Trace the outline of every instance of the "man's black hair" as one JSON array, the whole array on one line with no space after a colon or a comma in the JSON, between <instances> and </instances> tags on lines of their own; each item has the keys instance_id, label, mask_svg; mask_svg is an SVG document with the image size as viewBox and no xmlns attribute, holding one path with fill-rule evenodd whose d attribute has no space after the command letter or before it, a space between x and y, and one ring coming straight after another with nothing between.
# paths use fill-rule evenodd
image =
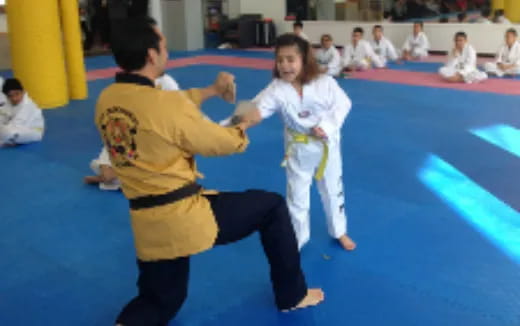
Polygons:
<instances>
[{"instance_id":1,"label":"man's black hair","mask_svg":"<svg viewBox=\"0 0 520 326\"><path fill-rule=\"evenodd\" d=\"M135 17L118 21L114 26L112 32L111 47L116 63L125 71L133 71L141 69L145 66L149 48L160 51L159 42L160 44L160 37L155 29L156 23L152 18L146 17Z\"/></svg>"}]
</instances>

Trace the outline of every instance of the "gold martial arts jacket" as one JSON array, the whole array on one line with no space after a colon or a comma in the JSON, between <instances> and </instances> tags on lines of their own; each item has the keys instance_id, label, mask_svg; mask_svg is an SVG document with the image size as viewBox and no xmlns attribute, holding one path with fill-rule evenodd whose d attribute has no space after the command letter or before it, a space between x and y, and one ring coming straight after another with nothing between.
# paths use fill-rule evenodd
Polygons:
<instances>
[{"instance_id":1,"label":"gold martial arts jacket","mask_svg":"<svg viewBox=\"0 0 520 326\"><path fill-rule=\"evenodd\" d=\"M244 151L248 144L248 138L240 128L224 128L204 118L200 110L201 92L196 89L185 91L165 91L154 88L154 82L137 74L119 73L116 78L116 83L109 86L101 93L96 106L95 122L105 145L109 152L112 166L121 182L122 191L130 201L145 197L157 197L194 183L201 176L197 171L194 155L211 156L222 156ZM152 261L189 256L211 248L214 244L218 231L218 227L209 202L204 196L205 191L199 191L194 194L177 201L138 209L130 209L131 222L138 259L145 261Z\"/></svg>"}]
</instances>

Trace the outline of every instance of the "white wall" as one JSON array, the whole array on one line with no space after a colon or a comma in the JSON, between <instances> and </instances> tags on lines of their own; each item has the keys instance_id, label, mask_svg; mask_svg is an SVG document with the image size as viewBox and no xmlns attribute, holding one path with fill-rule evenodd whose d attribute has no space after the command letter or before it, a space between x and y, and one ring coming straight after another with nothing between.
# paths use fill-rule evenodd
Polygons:
<instances>
[{"instance_id":1,"label":"white wall","mask_svg":"<svg viewBox=\"0 0 520 326\"><path fill-rule=\"evenodd\" d=\"M266 18L279 19L283 20L286 14L286 5L285 1L281 0L240 0L240 11L242 14L253 13L257 13L262 14Z\"/></svg>"},{"instance_id":2,"label":"white wall","mask_svg":"<svg viewBox=\"0 0 520 326\"><path fill-rule=\"evenodd\" d=\"M241 0L225 0L222 2L223 8L223 13L225 14L231 19L237 18L240 14Z\"/></svg>"},{"instance_id":3,"label":"white wall","mask_svg":"<svg viewBox=\"0 0 520 326\"><path fill-rule=\"evenodd\" d=\"M150 16L154 18L155 19L160 30L164 30L162 15L161 0L150 0L149 5L149 10Z\"/></svg>"},{"instance_id":4,"label":"white wall","mask_svg":"<svg viewBox=\"0 0 520 326\"><path fill-rule=\"evenodd\" d=\"M203 20L204 14L202 11L202 0L185 0L185 11L184 11L187 33L187 49L190 50L202 49L204 46L204 24Z\"/></svg>"},{"instance_id":5,"label":"white wall","mask_svg":"<svg viewBox=\"0 0 520 326\"><path fill-rule=\"evenodd\" d=\"M0 14L0 33L7 33L7 17L5 13L1 13L3 14Z\"/></svg>"},{"instance_id":6,"label":"white wall","mask_svg":"<svg viewBox=\"0 0 520 326\"><path fill-rule=\"evenodd\" d=\"M274 22L278 31L284 27L284 21L286 14L286 0L240 0L240 5L239 9L241 14L262 14L264 18L271 18ZM287 32L284 29L283 32Z\"/></svg>"},{"instance_id":7,"label":"white wall","mask_svg":"<svg viewBox=\"0 0 520 326\"><path fill-rule=\"evenodd\" d=\"M163 28L163 32L168 42L168 49L173 50L196 50L204 47L202 12L202 5L201 0L184 0L168 1L162 0L161 5Z\"/></svg>"},{"instance_id":8,"label":"white wall","mask_svg":"<svg viewBox=\"0 0 520 326\"><path fill-rule=\"evenodd\" d=\"M477 24L439 24L425 24L425 31L431 44L431 50L436 51L449 51L453 45L453 37L456 32L463 31L468 34L469 41L476 49L479 53L488 54L493 54L503 42L506 29L514 26L520 33L520 25L501 25L495 24L491 25ZM304 30L314 44L319 44L321 35L325 33L331 34L336 45L345 45L350 39L351 33L354 27L362 27L365 31L365 38L370 39L372 28L375 23L357 22L323 21L304 21ZM385 30L385 35L392 40L395 45L400 48L412 29L412 24L396 24L389 23L387 24L382 24ZM290 31L292 28L292 22L284 22L281 30Z\"/></svg>"}]
</instances>

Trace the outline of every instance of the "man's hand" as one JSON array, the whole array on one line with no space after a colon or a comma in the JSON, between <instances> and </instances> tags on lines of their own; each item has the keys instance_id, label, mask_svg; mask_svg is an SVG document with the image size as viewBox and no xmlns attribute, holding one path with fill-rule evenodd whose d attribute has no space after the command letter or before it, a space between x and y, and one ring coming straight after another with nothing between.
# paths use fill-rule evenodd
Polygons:
<instances>
[{"instance_id":1,"label":"man's hand","mask_svg":"<svg viewBox=\"0 0 520 326\"><path fill-rule=\"evenodd\" d=\"M221 97L226 101L232 103L236 102L236 86L234 82L235 78L232 74L225 72L220 72L218 76L213 85L213 89L214 88L217 95Z\"/></svg>"},{"instance_id":2,"label":"man's hand","mask_svg":"<svg viewBox=\"0 0 520 326\"><path fill-rule=\"evenodd\" d=\"M249 110L240 115L236 116L232 118L232 124L233 124L244 130L245 130L261 122L262 118L259 110L255 108L256 109L250 110Z\"/></svg>"}]
</instances>

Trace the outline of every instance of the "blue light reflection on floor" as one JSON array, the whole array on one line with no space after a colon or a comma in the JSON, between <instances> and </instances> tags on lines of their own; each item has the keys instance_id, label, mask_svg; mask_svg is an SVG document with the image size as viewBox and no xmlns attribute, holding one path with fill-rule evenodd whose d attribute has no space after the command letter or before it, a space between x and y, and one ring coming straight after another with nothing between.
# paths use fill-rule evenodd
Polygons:
<instances>
[{"instance_id":1,"label":"blue light reflection on floor","mask_svg":"<svg viewBox=\"0 0 520 326\"><path fill-rule=\"evenodd\" d=\"M463 217L471 225L518 263L520 263L520 213L509 206L481 187L454 167L436 155L430 155L419 173L419 179Z\"/></svg>"},{"instance_id":2,"label":"blue light reflection on floor","mask_svg":"<svg viewBox=\"0 0 520 326\"><path fill-rule=\"evenodd\" d=\"M520 157L520 129L515 128L511 126L502 124L498 124L489 127L471 130L471 133L503 149L519 157Z\"/></svg>"}]
</instances>

